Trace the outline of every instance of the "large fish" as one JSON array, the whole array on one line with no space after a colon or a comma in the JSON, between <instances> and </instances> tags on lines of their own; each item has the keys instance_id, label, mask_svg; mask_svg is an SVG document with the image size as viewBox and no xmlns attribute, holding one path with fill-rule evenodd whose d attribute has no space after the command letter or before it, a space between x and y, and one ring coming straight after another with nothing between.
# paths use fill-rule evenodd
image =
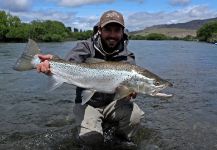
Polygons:
<instances>
[{"instance_id":1,"label":"large fish","mask_svg":"<svg viewBox=\"0 0 217 150\"><path fill-rule=\"evenodd\" d=\"M85 104L92 97L95 92L110 93L115 93L115 99L117 100L125 97L134 92L145 94L152 96L171 97L171 94L160 93L160 91L173 84L167 81L162 79L156 75L145 69L141 67L122 62L114 62L104 61L96 59L88 59L86 63L79 63L66 61L59 58L55 58L50 61L51 78L55 79L52 89L54 89L65 83L71 84L80 87L87 89L82 92L82 104ZM41 52L35 41L29 39L28 43L24 51L21 56L17 61L14 67L15 70L20 71L30 70L36 68L37 64L41 62L37 55Z\"/></svg>"}]
</instances>

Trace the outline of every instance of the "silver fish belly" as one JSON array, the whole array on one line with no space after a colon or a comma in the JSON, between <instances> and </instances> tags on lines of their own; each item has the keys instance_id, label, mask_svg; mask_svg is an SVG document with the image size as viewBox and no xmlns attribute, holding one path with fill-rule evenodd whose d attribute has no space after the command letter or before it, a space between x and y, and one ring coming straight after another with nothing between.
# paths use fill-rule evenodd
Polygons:
<instances>
[{"instance_id":1,"label":"silver fish belly","mask_svg":"<svg viewBox=\"0 0 217 150\"><path fill-rule=\"evenodd\" d=\"M109 62L100 60L90 59L87 63L83 63L69 62L61 59L55 56L50 62L50 70L52 74L51 77L54 81L51 90L53 90L65 83L71 84L85 89L82 93L82 104L85 104L92 97L95 92L110 93L115 93L115 100L123 98L134 92L140 93L152 96L171 97L171 94L160 93L160 91L164 89L169 86L172 86L172 84L144 68L134 65L129 64L122 62ZM15 64L14 69L18 71L24 71L34 69L41 62L37 55L41 52L37 45L33 40L29 40L25 50Z\"/></svg>"}]
</instances>

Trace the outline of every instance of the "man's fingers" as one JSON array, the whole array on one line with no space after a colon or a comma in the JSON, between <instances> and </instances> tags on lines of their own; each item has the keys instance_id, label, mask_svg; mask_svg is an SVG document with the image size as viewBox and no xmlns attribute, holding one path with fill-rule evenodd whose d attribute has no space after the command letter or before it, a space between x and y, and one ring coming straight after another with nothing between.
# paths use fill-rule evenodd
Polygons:
<instances>
[{"instance_id":1,"label":"man's fingers","mask_svg":"<svg viewBox=\"0 0 217 150\"><path fill-rule=\"evenodd\" d=\"M46 73L47 73L48 69L47 71L47 68L44 66L41 67L41 72Z\"/></svg>"},{"instance_id":2,"label":"man's fingers","mask_svg":"<svg viewBox=\"0 0 217 150\"><path fill-rule=\"evenodd\" d=\"M53 57L53 55L49 54L45 55L41 54L38 54L38 56L41 60L42 62L46 60L51 60Z\"/></svg>"},{"instance_id":3,"label":"man's fingers","mask_svg":"<svg viewBox=\"0 0 217 150\"><path fill-rule=\"evenodd\" d=\"M131 99L135 99L137 95L137 94L138 93L134 92L130 94L126 97L127 98L125 99L130 101Z\"/></svg>"},{"instance_id":4,"label":"man's fingers","mask_svg":"<svg viewBox=\"0 0 217 150\"><path fill-rule=\"evenodd\" d=\"M39 63L41 64L38 64L36 68L39 73L41 72L46 74L50 74L51 72L50 73L50 68L49 61L48 60L44 60L46 61Z\"/></svg>"},{"instance_id":5,"label":"man's fingers","mask_svg":"<svg viewBox=\"0 0 217 150\"><path fill-rule=\"evenodd\" d=\"M134 100L137 96L137 93L135 92L134 91L131 95L131 96Z\"/></svg>"},{"instance_id":6,"label":"man's fingers","mask_svg":"<svg viewBox=\"0 0 217 150\"><path fill-rule=\"evenodd\" d=\"M130 94L129 97L135 99L137 95L137 94L138 93L134 92Z\"/></svg>"},{"instance_id":7,"label":"man's fingers","mask_svg":"<svg viewBox=\"0 0 217 150\"><path fill-rule=\"evenodd\" d=\"M37 65L36 68L39 73L42 72L43 63L41 63Z\"/></svg>"}]
</instances>

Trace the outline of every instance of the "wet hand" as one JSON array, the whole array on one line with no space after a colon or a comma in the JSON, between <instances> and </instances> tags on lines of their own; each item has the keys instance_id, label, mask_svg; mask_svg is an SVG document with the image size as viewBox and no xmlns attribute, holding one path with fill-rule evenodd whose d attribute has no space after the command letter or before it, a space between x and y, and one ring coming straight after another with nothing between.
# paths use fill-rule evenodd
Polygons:
<instances>
[{"instance_id":1,"label":"wet hand","mask_svg":"<svg viewBox=\"0 0 217 150\"><path fill-rule=\"evenodd\" d=\"M41 62L42 62L46 60L51 60L53 57L53 55L49 54L45 55L41 54L38 54L39 59L40 57Z\"/></svg>"},{"instance_id":2,"label":"wet hand","mask_svg":"<svg viewBox=\"0 0 217 150\"><path fill-rule=\"evenodd\" d=\"M41 72L46 74L49 75L51 74L49 61L53 58L53 55L48 54L46 55L38 54L39 59L40 57L41 63L37 65L37 71L40 73Z\"/></svg>"},{"instance_id":3,"label":"wet hand","mask_svg":"<svg viewBox=\"0 0 217 150\"><path fill-rule=\"evenodd\" d=\"M130 95L128 95L126 99L128 100L135 99L137 97L137 93L135 92L131 93Z\"/></svg>"}]
</instances>

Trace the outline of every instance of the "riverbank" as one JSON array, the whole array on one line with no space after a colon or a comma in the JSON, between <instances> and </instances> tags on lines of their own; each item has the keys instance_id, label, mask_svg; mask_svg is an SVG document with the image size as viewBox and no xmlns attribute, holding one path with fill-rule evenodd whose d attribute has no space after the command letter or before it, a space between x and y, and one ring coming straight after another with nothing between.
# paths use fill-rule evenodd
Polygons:
<instances>
[{"instance_id":1,"label":"riverbank","mask_svg":"<svg viewBox=\"0 0 217 150\"><path fill-rule=\"evenodd\" d=\"M130 35L129 40L136 40L141 41L139 40L155 41L163 40L168 41L195 41L200 42L196 39L186 38L180 39L182 38L169 38L171 37L162 38L160 34L159 36L149 38L145 37L137 36L131 36ZM66 39L63 41L40 41L36 40L36 42L45 43L59 43L71 41L73 42L76 41L85 40L87 39L83 39L77 40L79 39L70 38L72 39ZM12 40L10 40L0 41L0 43L24 43L28 42L28 39L20 40L19 38L18 40L14 39Z\"/></svg>"}]
</instances>

